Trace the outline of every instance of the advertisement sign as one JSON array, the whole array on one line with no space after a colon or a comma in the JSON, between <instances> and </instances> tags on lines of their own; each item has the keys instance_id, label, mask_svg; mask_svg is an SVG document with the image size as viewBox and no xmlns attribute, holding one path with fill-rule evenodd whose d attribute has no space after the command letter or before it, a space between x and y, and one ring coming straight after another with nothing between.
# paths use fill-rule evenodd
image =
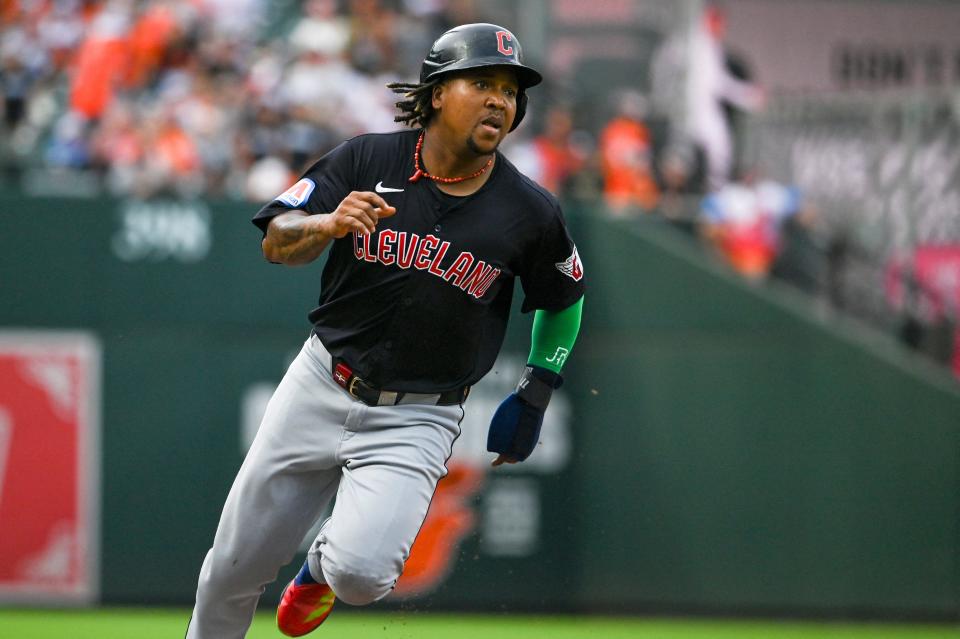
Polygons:
<instances>
[{"instance_id":1,"label":"advertisement sign","mask_svg":"<svg viewBox=\"0 0 960 639\"><path fill-rule=\"evenodd\" d=\"M83 603L95 600L98 588L100 348L98 342L87 334L70 332L6 331L0 331L0 602L35 603Z\"/></svg>"},{"instance_id":2,"label":"advertisement sign","mask_svg":"<svg viewBox=\"0 0 960 639\"><path fill-rule=\"evenodd\" d=\"M956 85L960 79L960 47L956 35L956 26L960 20L960 7L956 3L891 1L874 4L857 0L808 0L804 2L771 2L767 0L730 0L723 3L727 16L726 45L744 57L759 83L773 92L791 91L823 92L904 89L938 89Z\"/></svg>"}]
</instances>

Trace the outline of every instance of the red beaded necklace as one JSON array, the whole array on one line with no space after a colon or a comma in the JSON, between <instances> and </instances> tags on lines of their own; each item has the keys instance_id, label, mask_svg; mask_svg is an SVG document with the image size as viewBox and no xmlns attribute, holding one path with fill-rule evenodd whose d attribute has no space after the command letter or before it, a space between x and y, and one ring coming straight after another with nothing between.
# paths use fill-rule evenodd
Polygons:
<instances>
[{"instance_id":1,"label":"red beaded necklace","mask_svg":"<svg viewBox=\"0 0 960 639\"><path fill-rule=\"evenodd\" d=\"M470 175L458 177L442 177L433 175L424 170L420 166L420 155L424 139L425 133L421 131L415 150L414 159L415 173L407 180L413 183L418 181L422 177L438 182L446 184L450 184L457 183L475 178L484 173L493 164L493 156L491 156L487 163L477 171Z\"/></svg>"}]
</instances>

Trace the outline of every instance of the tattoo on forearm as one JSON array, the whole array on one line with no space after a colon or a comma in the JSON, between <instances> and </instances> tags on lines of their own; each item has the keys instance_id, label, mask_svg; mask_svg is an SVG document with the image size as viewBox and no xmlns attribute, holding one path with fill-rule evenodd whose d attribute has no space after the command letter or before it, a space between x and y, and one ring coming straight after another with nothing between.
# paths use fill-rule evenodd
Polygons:
<instances>
[{"instance_id":1,"label":"tattoo on forearm","mask_svg":"<svg viewBox=\"0 0 960 639\"><path fill-rule=\"evenodd\" d=\"M283 255L289 257L295 256L303 251L309 243L306 231L302 222L298 221L293 223L286 221L278 225L276 238L278 247Z\"/></svg>"},{"instance_id":2,"label":"tattoo on forearm","mask_svg":"<svg viewBox=\"0 0 960 639\"><path fill-rule=\"evenodd\" d=\"M270 240L279 258L290 261L309 260L315 258L322 252L329 240L316 233L306 222L306 218L301 217L292 219L277 219L271 228L272 232Z\"/></svg>"}]
</instances>

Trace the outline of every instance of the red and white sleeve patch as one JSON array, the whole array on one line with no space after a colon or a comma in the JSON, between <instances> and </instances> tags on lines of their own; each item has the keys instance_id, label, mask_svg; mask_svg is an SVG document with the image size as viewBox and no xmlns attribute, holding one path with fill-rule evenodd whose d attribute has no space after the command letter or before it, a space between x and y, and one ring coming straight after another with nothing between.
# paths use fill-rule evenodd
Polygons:
<instances>
[{"instance_id":1,"label":"red and white sleeve patch","mask_svg":"<svg viewBox=\"0 0 960 639\"><path fill-rule=\"evenodd\" d=\"M303 178L296 183L276 198L275 201L279 201L291 207L298 207L308 200L315 187L314 181L308 178Z\"/></svg>"},{"instance_id":2,"label":"red and white sleeve patch","mask_svg":"<svg viewBox=\"0 0 960 639\"><path fill-rule=\"evenodd\" d=\"M583 268L576 248L575 246L571 255L571 256L562 262L555 263L556 268L562 273L570 277L575 281L580 281L583 276Z\"/></svg>"}]
</instances>

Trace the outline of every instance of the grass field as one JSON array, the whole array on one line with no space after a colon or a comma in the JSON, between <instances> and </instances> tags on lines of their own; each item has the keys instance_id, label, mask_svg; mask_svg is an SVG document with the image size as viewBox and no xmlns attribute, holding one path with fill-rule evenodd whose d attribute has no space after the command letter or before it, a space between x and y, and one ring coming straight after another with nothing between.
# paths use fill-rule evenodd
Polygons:
<instances>
[{"instance_id":1,"label":"grass field","mask_svg":"<svg viewBox=\"0 0 960 639\"><path fill-rule=\"evenodd\" d=\"M960 638L960 625L910 625L794 622L650 619L644 618L559 617L503 615L469 616L427 613L356 613L339 615L335 613L323 627L310 636L343 639L921 639ZM183 636L189 612L185 610L153 609L107 609L103 610L0 610L0 639L178 639ZM258 615L249 634L248 639L281 639L270 614Z\"/></svg>"}]
</instances>

